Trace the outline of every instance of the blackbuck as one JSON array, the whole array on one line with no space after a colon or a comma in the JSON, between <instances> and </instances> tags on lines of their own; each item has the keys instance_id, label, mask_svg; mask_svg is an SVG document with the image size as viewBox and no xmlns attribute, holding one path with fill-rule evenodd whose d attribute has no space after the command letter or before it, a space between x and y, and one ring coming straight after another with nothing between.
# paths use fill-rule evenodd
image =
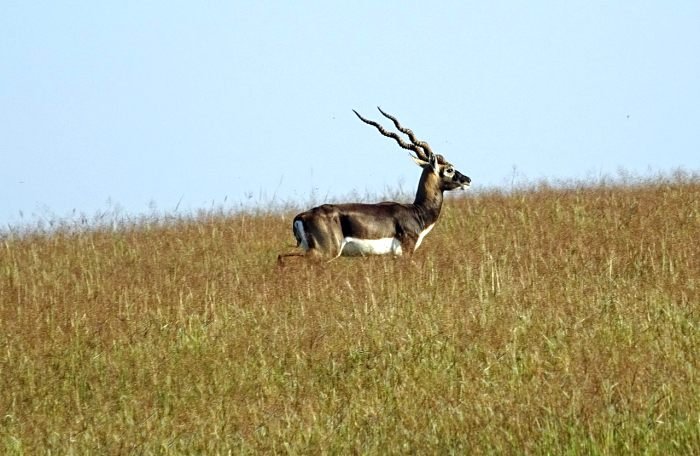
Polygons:
<instances>
[{"instance_id":1,"label":"blackbuck","mask_svg":"<svg viewBox=\"0 0 700 456\"><path fill-rule=\"evenodd\" d=\"M346 204L325 204L296 215L291 226L298 245L304 251L278 255L280 264L285 256L308 256L334 259L340 256L347 256L392 254L396 256L404 254L410 255L417 249L438 220L443 202L443 192L461 188L466 189L472 180L458 171L440 155L434 153L428 143L416 139L412 130L403 127L396 118L378 108L382 115L392 121L396 129L408 136L410 143L404 141L397 133L388 131L378 123L363 117L353 110L360 120L376 128L382 135L394 139L400 147L413 152L412 159L423 169L413 204L382 202L375 204L352 203Z\"/></svg>"}]
</instances>

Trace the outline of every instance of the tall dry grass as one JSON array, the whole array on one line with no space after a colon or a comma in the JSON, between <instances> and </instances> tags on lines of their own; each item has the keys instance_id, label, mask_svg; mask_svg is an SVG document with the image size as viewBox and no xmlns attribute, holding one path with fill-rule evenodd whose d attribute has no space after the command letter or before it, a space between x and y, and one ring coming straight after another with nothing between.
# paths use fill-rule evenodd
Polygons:
<instances>
[{"instance_id":1,"label":"tall dry grass","mask_svg":"<svg viewBox=\"0 0 700 456\"><path fill-rule=\"evenodd\" d=\"M295 260L279 270L274 258L292 243L289 213L253 215L204 215L188 220L126 224L114 229L33 231L3 235L0 252L0 448L9 454L129 453L146 454L236 453L410 453L691 454L700 452L700 179L683 175L644 182L555 188L543 184L506 193L484 192L448 201L440 221L412 260L387 258L340 259L324 265Z\"/></svg>"}]
</instances>

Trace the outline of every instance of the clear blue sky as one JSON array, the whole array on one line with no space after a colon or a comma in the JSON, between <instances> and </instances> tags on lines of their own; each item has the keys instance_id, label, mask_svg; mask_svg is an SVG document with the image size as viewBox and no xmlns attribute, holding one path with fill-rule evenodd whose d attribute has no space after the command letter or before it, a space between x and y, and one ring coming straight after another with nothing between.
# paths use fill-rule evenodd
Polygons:
<instances>
[{"instance_id":1,"label":"clear blue sky","mask_svg":"<svg viewBox=\"0 0 700 456\"><path fill-rule=\"evenodd\" d=\"M354 117L351 108L379 121L378 105L396 116L473 179L474 187L508 185L512 179L583 178L616 173L620 167L641 175L680 168L700 170L700 1L672 1L608 1L526 2L504 1L404 2L177 2L167 1L72 2L3 1L0 10L0 227L33 219L33 214L67 216L73 211L90 215L119 206L126 214L184 211L221 205L231 208L243 201L307 201L358 193L379 193L399 187L412 191L420 173L405 152Z\"/></svg>"}]
</instances>

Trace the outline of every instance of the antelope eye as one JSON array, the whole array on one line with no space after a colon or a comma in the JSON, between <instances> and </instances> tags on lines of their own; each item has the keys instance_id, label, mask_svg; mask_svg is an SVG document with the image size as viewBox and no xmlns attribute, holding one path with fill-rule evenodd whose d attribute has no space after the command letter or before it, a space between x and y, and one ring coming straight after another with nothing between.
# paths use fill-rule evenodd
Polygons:
<instances>
[{"instance_id":1,"label":"antelope eye","mask_svg":"<svg viewBox=\"0 0 700 456\"><path fill-rule=\"evenodd\" d=\"M447 168L445 171L446 174L450 175L454 173L454 168L450 167L451 168Z\"/></svg>"}]
</instances>

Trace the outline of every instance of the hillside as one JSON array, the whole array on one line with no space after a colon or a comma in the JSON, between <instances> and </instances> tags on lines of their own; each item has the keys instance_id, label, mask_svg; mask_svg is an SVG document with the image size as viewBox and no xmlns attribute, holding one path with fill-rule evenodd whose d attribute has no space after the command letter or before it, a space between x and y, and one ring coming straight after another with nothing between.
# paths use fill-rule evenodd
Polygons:
<instances>
[{"instance_id":1,"label":"hillside","mask_svg":"<svg viewBox=\"0 0 700 456\"><path fill-rule=\"evenodd\" d=\"M179 221L126 224L117 229L67 230L2 235L0 253L0 449L9 454L34 454L43 452L173 454L244 452L319 453L518 453L689 454L700 452L700 178L683 175L642 182L554 188L543 184L510 192L477 192L447 201L440 221L411 260L377 257L311 263L298 259L279 269L274 258L293 244L291 213L210 215Z\"/></svg>"}]
</instances>

